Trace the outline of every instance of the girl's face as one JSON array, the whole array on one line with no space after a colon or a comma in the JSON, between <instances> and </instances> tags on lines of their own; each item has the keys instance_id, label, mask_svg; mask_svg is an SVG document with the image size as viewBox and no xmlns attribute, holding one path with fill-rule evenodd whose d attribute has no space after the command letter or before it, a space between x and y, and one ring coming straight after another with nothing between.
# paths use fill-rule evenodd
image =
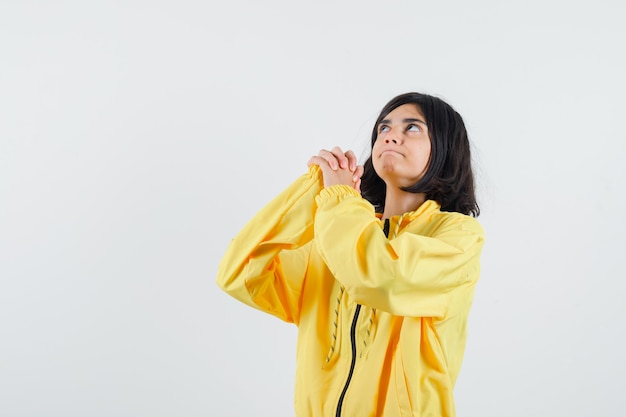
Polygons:
<instances>
[{"instance_id":1,"label":"girl's face","mask_svg":"<svg viewBox=\"0 0 626 417\"><path fill-rule=\"evenodd\" d=\"M413 104L404 104L391 111L377 126L378 135L372 149L372 161L375 171L385 182L387 186L406 187L413 185L423 176L428 166L431 152L431 143L425 117L417 106Z\"/></svg>"}]
</instances>

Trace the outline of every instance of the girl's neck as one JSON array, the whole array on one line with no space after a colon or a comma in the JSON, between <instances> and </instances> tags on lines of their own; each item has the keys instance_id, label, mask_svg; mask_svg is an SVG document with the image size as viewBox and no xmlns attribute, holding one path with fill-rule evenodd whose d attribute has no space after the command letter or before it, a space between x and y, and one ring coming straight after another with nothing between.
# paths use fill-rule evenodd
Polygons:
<instances>
[{"instance_id":1,"label":"girl's neck","mask_svg":"<svg viewBox=\"0 0 626 417\"><path fill-rule=\"evenodd\" d=\"M381 218L384 220L396 215L400 215L417 210L426 199L425 193L412 193L403 191L394 187L387 187L385 201L384 210Z\"/></svg>"}]
</instances>

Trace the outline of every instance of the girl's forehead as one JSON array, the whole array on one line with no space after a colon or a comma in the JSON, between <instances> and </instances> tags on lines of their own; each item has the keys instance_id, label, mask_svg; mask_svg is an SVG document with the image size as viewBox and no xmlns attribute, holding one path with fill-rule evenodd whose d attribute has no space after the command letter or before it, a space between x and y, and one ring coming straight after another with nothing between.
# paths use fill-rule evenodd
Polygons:
<instances>
[{"instance_id":1,"label":"girl's forehead","mask_svg":"<svg viewBox=\"0 0 626 417\"><path fill-rule=\"evenodd\" d=\"M420 121L425 124L426 123L426 119L420 108L416 104L408 103L397 107L388 113L379 123L401 123L404 121Z\"/></svg>"}]
</instances>

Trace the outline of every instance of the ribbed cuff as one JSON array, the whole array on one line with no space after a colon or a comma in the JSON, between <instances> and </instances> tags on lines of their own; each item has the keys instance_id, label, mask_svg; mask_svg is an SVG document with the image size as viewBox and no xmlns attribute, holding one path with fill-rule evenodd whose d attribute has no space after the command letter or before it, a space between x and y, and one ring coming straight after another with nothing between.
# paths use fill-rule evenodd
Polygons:
<instances>
[{"instance_id":1,"label":"ribbed cuff","mask_svg":"<svg viewBox=\"0 0 626 417\"><path fill-rule=\"evenodd\" d=\"M316 203L319 207L328 202L333 201L340 201L346 198L361 197L359 193L352 187L347 185L340 184L327 187L323 188L315 198Z\"/></svg>"}]
</instances>

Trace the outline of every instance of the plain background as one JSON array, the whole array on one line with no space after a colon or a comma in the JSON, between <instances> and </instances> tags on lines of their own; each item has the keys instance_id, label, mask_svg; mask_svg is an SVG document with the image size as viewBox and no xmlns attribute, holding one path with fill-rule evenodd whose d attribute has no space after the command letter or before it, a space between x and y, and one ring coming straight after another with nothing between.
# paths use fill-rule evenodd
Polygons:
<instances>
[{"instance_id":1,"label":"plain background","mask_svg":"<svg viewBox=\"0 0 626 417\"><path fill-rule=\"evenodd\" d=\"M622 1L349 1L343 2L251 1L0 1L0 416L293 416L295 328L238 303L215 286L217 267L229 241L252 215L306 169L307 160L320 149L338 145L366 157L371 126L382 105L399 93L418 91L441 96L463 115L472 139L483 225L487 234L482 273L474 301L464 364L455 391L459 416L615 416L624 414L625 341L625 144L626 4Z\"/></svg>"}]
</instances>

